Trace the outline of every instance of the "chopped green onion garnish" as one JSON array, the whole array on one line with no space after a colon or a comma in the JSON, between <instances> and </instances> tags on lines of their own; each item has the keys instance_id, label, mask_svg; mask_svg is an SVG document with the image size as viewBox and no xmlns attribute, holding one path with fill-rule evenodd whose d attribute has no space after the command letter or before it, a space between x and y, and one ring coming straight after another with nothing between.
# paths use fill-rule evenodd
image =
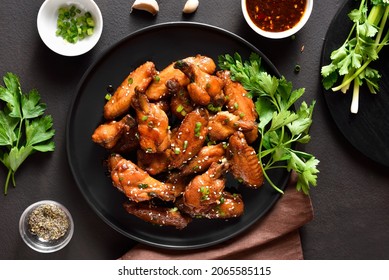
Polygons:
<instances>
[{"instance_id":1,"label":"chopped green onion garnish","mask_svg":"<svg viewBox=\"0 0 389 280\"><path fill-rule=\"evenodd\" d=\"M197 137L201 136L200 135L201 126L202 126L201 122L196 122L195 126L195 130L194 130L196 138Z\"/></svg>"},{"instance_id":2,"label":"chopped green onion garnish","mask_svg":"<svg viewBox=\"0 0 389 280\"><path fill-rule=\"evenodd\" d=\"M81 10L74 5L62 7L58 9L57 26L56 35L61 37L65 40L70 43L75 43L83 39L88 36L92 35L94 31L95 23L90 12L83 14Z\"/></svg>"},{"instance_id":3,"label":"chopped green onion garnish","mask_svg":"<svg viewBox=\"0 0 389 280\"><path fill-rule=\"evenodd\" d=\"M184 107L180 104L176 109L177 114L178 113L181 113L183 111Z\"/></svg>"},{"instance_id":4,"label":"chopped green onion garnish","mask_svg":"<svg viewBox=\"0 0 389 280\"><path fill-rule=\"evenodd\" d=\"M144 189L148 188L148 184L144 183L140 183L139 185L138 183L138 188L140 189Z\"/></svg>"},{"instance_id":5,"label":"chopped green onion garnish","mask_svg":"<svg viewBox=\"0 0 389 280\"><path fill-rule=\"evenodd\" d=\"M222 107L221 109L221 106L214 106L214 105L210 103L210 104L207 105L207 109L212 112L217 112L221 111Z\"/></svg>"}]
</instances>

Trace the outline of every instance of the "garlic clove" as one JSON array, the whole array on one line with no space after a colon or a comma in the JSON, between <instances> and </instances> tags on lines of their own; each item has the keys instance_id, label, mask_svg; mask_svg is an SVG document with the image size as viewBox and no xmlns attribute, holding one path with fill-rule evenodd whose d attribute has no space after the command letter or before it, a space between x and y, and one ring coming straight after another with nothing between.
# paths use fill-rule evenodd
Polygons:
<instances>
[{"instance_id":1,"label":"garlic clove","mask_svg":"<svg viewBox=\"0 0 389 280\"><path fill-rule=\"evenodd\" d=\"M152 15L156 15L159 11L159 6L156 0L135 0L131 8L131 13L133 9L142 10L146 11L152 14Z\"/></svg>"},{"instance_id":2,"label":"garlic clove","mask_svg":"<svg viewBox=\"0 0 389 280\"><path fill-rule=\"evenodd\" d=\"M192 13L196 11L198 7L199 3L199 0L187 0L187 1L183 9L183 13Z\"/></svg>"}]
</instances>

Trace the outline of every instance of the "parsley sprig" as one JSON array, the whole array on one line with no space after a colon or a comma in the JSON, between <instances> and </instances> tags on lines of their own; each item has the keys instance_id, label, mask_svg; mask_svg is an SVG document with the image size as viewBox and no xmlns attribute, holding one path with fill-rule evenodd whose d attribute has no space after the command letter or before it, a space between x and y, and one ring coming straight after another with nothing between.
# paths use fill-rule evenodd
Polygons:
<instances>
[{"instance_id":1,"label":"parsley sprig","mask_svg":"<svg viewBox=\"0 0 389 280\"><path fill-rule=\"evenodd\" d=\"M319 160L312 155L295 149L295 143L308 143L311 138L309 134L309 129L312 123L312 115L315 104L314 100L309 107L304 100L298 109L294 110L297 100L303 95L305 90L302 88L294 90L291 82L288 82L284 77L278 78L267 73L262 65L260 56L256 53L252 53L248 61L243 62L241 56L236 52L233 57L228 54L219 56L219 68L231 71L231 78L236 81L240 82L249 93L250 97L254 100L259 119L258 129L261 136L259 147L258 156L266 179L273 188L282 193L283 191L273 183L267 172L272 169L279 168L284 168L289 171L293 170L297 173L298 177L296 188L299 192L302 190L305 194L309 194L310 186L317 186L317 175L319 171L317 167Z\"/></svg>"},{"instance_id":2,"label":"parsley sprig","mask_svg":"<svg viewBox=\"0 0 389 280\"><path fill-rule=\"evenodd\" d=\"M4 188L4 194L7 194L9 184L11 180L14 187L16 186L15 173L28 156L36 151L41 152L46 152L53 151L55 147L52 138L56 131L52 128L53 124L52 116L48 115L43 116L46 108L45 104L40 102L40 96L37 90L33 89L27 94L22 93L20 82L18 77L12 73L7 73L3 78L5 87L0 86L0 100L5 101L0 103L0 160L8 170L8 172Z\"/></svg>"}]
</instances>

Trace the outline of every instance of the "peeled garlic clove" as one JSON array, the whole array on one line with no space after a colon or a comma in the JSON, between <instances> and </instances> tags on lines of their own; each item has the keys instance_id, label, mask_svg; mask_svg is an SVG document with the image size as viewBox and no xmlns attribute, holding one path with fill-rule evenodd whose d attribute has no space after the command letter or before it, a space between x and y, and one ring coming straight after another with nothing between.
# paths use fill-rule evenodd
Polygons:
<instances>
[{"instance_id":1,"label":"peeled garlic clove","mask_svg":"<svg viewBox=\"0 0 389 280\"><path fill-rule=\"evenodd\" d=\"M196 11L198 7L199 3L199 0L187 0L187 1L183 9L183 13L192 13Z\"/></svg>"},{"instance_id":2,"label":"peeled garlic clove","mask_svg":"<svg viewBox=\"0 0 389 280\"><path fill-rule=\"evenodd\" d=\"M156 0L135 0L131 8L131 13L133 9L142 10L146 11L152 14L152 15L156 15L159 11L159 6Z\"/></svg>"}]
</instances>

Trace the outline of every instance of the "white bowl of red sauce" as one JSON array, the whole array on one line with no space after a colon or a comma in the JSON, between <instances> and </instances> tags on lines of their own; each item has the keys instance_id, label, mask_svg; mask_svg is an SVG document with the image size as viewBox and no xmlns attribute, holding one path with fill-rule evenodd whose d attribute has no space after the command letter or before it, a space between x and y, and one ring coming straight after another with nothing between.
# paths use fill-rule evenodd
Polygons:
<instances>
[{"instance_id":1,"label":"white bowl of red sauce","mask_svg":"<svg viewBox=\"0 0 389 280\"><path fill-rule=\"evenodd\" d=\"M290 37L299 31L307 22L311 14L313 7L313 0L241 0L242 12L247 23L255 32L264 37L275 39L280 39Z\"/></svg>"}]
</instances>

